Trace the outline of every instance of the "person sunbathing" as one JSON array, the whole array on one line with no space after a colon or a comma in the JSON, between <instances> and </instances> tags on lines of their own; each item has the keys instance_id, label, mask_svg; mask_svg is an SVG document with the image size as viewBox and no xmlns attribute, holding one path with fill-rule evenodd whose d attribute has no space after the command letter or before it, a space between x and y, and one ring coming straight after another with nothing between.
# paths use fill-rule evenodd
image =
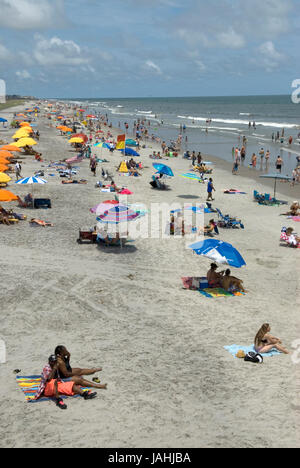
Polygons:
<instances>
[{"instance_id":1,"label":"person sunbathing","mask_svg":"<svg viewBox=\"0 0 300 468\"><path fill-rule=\"evenodd\" d=\"M300 206L299 202L295 201L294 201L290 207L290 211L286 213L283 213L280 215L285 216L296 216L300 215Z\"/></svg>"},{"instance_id":2,"label":"person sunbathing","mask_svg":"<svg viewBox=\"0 0 300 468\"><path fill-rule=\"evenodd\" d=\"M216 271L218 268L218 266L214 263L211 264L211 269L209 270L207 274L207 278L209 285L209 287L214 288L220 287L221 285L221 281L225 272L226 271L223 271L219 273Z\"/></svg>"},{"instance_id":3,"label":"person sunbathing","mask_svg":"<svg viewBox=\"0 0 300 468\"><path fill-rule=\"evenodd\" d=\"M221 280L221 287L227 291L234 292L238 291L239 292L246 292L246 291L243 286L243 281L233 276L231 276L231 270L227 269L224 276L223 276Z\"/></svg>"},{"instance_id":4,"label":"person sunbathing","mask_svg":"<svg viewBox=\"0 0 300 468\"><path fill-rule=\"evenodd\" d=\"M255 351L260 354L268 353L275 349L285 354L290 354L289 351L282 346L282 341L278 338L275 337L270 334L271 329L270 325L266 323L261 327L256 336L254 342Z\"/></svg>"},{"instance_id":5,"label":"person sunbathing","mask_svg":"<svg viewBox=\"0 0 300 468\"><path fill-rule=\"evenodd\" d=\"M30 222L30 224L32 224L44 227L48 226L50 227L54 227L54 224L37 219L33 218L32 218Z\"/></svg>"},{"instance_id":6,"label":"person sunbathing","mask_svg":"<svg viewBox=\"0 0 300 468\"><path fill-rule=\"evenodd\" d=\"M42 372L41 379L41 383L35 395L34 399L37 400L42 397L52 398L56 398L56 406L64 410L68 408L60 397L60 395L69 396L80 395L86 400L94 399L97 395L97 393L93 393L82 390L81 385L72 380L67 382L63 382L60 377L57 377L58 373L58 358L54 355L49 356L48 364L44 368ZM99 385L93 384L92 385L93 388L100 388Z\"/></svg>"}]
</instances>

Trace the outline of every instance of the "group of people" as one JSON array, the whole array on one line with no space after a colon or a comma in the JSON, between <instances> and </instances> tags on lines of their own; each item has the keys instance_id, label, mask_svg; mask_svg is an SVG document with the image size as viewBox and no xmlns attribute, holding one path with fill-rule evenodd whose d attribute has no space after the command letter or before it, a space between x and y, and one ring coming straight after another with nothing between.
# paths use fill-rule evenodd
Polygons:
<instances>
[{"instance_id":1,"label":"group of people","mask_svg":"<svg viewBox=\"0 0 300 468\"><path fill-rule=\"evenodd\" d=\"M243 281L231 275L230 269L224 270L220 272L217 272L218 267L216 263L212 263L210 269L207 274L207 278L209 287L213 288L217 288L221 287L227 291L232 292L238 291L241 292L246 292L243 285Z\"/></svg>"},{"instance_id":2,"label":"group of people","mask_svg":"<svg viewBox=\"0 0 300 468\"><path fill-rule=\"evenodd\" d=\"M54 353L49 357L48 362L43 369L41 377L41 383L35 395L35 399L37 400L42 397L54 398L56 402L57 407L64 410L68 408L67 407L60 396L70 396L79 395L86 400L94 399L97 395L97 393L89 391L84 391L83 388L107 389L107 384L101 384L98 378L93 379L93 381L88 381L83 377L93 375L103 370L99 367L90 369L72 368L70 363L71 355L64 345L56 346Z\"/></svg>"}]
</instances>

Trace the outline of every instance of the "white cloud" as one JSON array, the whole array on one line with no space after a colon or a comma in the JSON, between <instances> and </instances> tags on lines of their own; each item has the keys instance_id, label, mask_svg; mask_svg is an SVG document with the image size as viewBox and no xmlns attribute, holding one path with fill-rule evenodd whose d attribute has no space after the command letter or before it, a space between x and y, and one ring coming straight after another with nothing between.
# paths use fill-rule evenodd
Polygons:
<instances>
[{"instance_id":1,"label":"white cloud","mask_svg":"<svg viewBox=\"0 0 300 468\"><path fill-rule=\"evenodd\" d=\"M36 43L36 47L33 54L35 59L39 65L52 67L57 66L76 66L87 65L90 60L83 52L78 44L71 40L63 40L57 37L54 37L49 40L39 35L35 35Z\"/></svg>"},{"instance_id":2,"label":"white cloud","mask_svg":"<svg viewBox=\"0 0 300 468\"><path fill-rule=\"evenodd\" d=\"M162 72L159 66L154 63L153 61L149 60L147 60L144 65L144 68L148 70L150 70L156 73L157 74L161 75L162 73Z\"/></svg>"},{"instance_id":3,"label":"white cloud","mask_svg":"<svg viewBox=\"0 0 300 468\"><path fill-rule=\"evenodd\" d=\"M21 79L22 80L30 79L31 77L30 73L26 70L21 70L23 71L17 71L16 73L17 77Z\"/></svg>"},{"instance_id":4,"label":"white cloud","mask_svg":"<svg viewBox=\"0 0 300 468\"><path fill-rule=\"evenodd\" d=\"M0 26L8 28L24 30L33 29L43 29L55 26L57 29L64 21L64 11L63 0L0 0L0 9L1 13L0 18Z\"/></svg>"},{"instance_id":5,"label":"white cloud","mask_svg":"<svg viewBox=\"0 0 300 468\"><path fill-rule=\"evenodd\" d=\"M252 63L254 63L264 68L267 72L271 72L275 69L279 67L286 59L285 55L277 51L273 42L271 41L267 41L259 46L258 50L258 54L256 58L252 59Z\"/></svg>"},{"instance_id":6,"label":"white cloud","mask_svg":"<svg viewBox=\"0 0 300 468\"><path fill-rule=\"evenodd\" d=\"M219 40L219 45L226 48L227 47L232 49L236 49L243 48L245 45L245 41L244 37L240 34L239 34L231 27L226 31L224 31L218 34L217 36L218 42Z\"/></svg>"}]
</instances>

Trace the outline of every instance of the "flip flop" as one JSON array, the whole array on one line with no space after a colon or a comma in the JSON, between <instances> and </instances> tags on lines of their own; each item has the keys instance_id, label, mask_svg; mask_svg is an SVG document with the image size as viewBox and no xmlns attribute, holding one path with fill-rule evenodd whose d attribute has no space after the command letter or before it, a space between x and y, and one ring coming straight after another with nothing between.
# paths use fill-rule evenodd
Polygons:
<instances>
[{"instance_id":1,"label":"flip flop","mask_svg":"<svg viewBox=\"0 0 300 468\"><path fill-rule=\"evenodd\" d=\"M94 393L88 392L84 392L84 394L82 395L85 400L90 400L96 398L97 394L95 391Z\"/></svg>"},{"instance_id":2,"label":"flip flop","mask_svg":"<svg viewBox=\"0 0 300 468\"><path fill-rule=\"evenodd\" d=\"M97 378L93 378L92 381L95 383L100 384L100 382L99 378L95 377Z\"/></svg>"}]
</instances>

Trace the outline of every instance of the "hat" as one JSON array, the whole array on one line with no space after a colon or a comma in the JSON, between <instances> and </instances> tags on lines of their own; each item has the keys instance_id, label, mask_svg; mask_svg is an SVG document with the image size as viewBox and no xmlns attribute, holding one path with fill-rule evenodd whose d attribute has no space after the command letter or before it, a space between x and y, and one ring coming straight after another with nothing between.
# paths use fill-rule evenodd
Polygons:
<instances>
[{"instance_id":1,"label":"hat","mask_svg":"<svg viewBox=\"0 0 300 468\"><path fill-rule=\"evenodd\" d=\"M244 359L246 355L244 351L243 350L239 350L236 355L237 358Z\"/></svg>"}]
</instances>

